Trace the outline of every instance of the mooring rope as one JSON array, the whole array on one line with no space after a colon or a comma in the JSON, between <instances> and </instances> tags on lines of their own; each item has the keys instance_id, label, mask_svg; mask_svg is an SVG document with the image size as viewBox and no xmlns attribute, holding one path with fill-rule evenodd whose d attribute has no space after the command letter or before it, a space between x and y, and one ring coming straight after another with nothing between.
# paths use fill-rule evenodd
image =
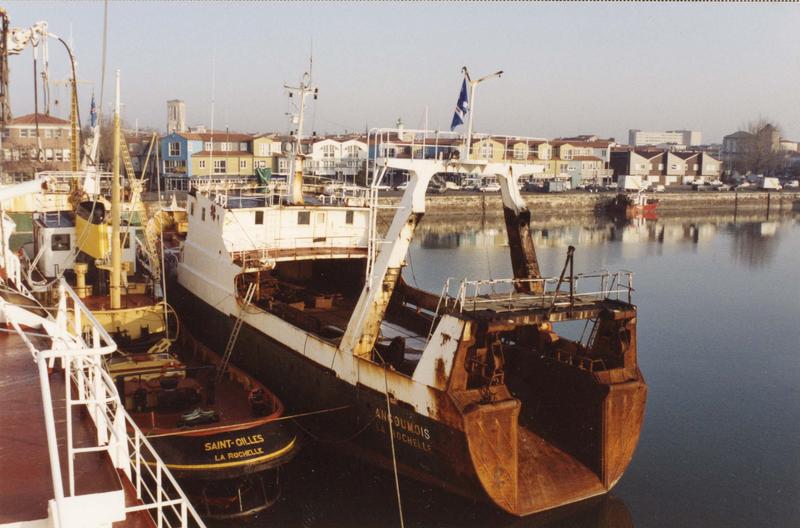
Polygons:
<instances>
[{"instance_id":1,"label":"mooring rope","mask_svg":"<svg viewBox=\"0 0 800 528\"><path fill-rule=\"evenodd\" d=\"M387 411L387 420L389 428L389 434L392 456L393 470L400 524L400 528L404 528L404 519L399 482L396 453L395 448L393 432L393 424L388 387L388 378L387 373L388 365L377 349L373 349L383 363L384 371L384 376L385 392Z\"/></svg>"}]
</instances>

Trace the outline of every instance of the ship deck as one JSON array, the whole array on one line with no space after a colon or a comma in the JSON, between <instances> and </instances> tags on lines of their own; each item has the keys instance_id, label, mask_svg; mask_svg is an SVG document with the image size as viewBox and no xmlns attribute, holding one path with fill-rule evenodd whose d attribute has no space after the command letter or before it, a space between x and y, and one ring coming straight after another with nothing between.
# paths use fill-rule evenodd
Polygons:
<instances>
[{"instance_id":1,"label":"ship deck","mask_svg":"<svg viewBox=\"0 0 800 528\"><path fill-rule=\"evenodd\" d=\"M151 306L156 303L151 295L143 294L125 294L121 296L121 309L145 307L143 306ZM81 299L90 311L99 311L111 309L110 298L108 295L91 295Z\"/></svg>"},{"instance_id":2,"label":"ship deck","mask_svg":"<svg viewBox=\"0 0 800 528\"><path fill-rule=\"evenodd\" d=\"M252 414L248 396L248 389L236 379L226 376L214 386L215 398L213 404L207 404L205 399L198 403L178 410L138 413L129 412L141 429L148 435L168 434L175 431L188 432L196 434L202 431L216 429L231 429L267 419ZM181 428L177 426L182 414L197 407L204 409L217 411L220 420L211 424L196 426L189 428ZM217 371L203 368L209 366L194 358L188 358L185 362L189 370L196 369L196 378L202 387L207 387L208 378ZM132 395L133 388L126 387L126 394Z\"/></svg>"},{"instance_id":3,"label":"ship deck","mask_svg":"<svg viewBox=\"0 0 800 528\"><path fill-rule=\"evenodd\" d=\"M2 421L0 437L0 524L46 519L48 515L48 500L54 496L50 471L49 457L38 370L21 337L4 329L0 336L0 414ZM97 493L125 489L127 505L137 501L133 487L125 485L107 455L79 454L75 461L75 482L77 494ZM50 378L50 388L52 392L62 475L67 476L65 425L65 388L63 374L52 374ZM76 409L71 418L76 447L90 444L95 432L92 421ZM113 524L118 527L145 527L156 526L147 512L130 513L125 521ZM28 334L34 345L44 344L44 338ZM68 483L64 481L64 490L68 492Z\"/></svg>"}]
</instances>

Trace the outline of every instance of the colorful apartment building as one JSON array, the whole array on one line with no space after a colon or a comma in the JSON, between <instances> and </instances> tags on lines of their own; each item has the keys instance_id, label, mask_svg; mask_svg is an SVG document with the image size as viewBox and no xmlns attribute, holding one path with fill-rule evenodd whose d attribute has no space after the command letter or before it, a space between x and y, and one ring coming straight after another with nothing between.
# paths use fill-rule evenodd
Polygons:
<instances>
[{"instance_id":1,"label":"colorful apartment building","mask_svg":"<svg viewBox=\"0 0 800 528\"><path fill-rule=\"evenodd\" d=\"M174 132L163 137L160 142L161 157L166 189L188 189L192 179L200 177L213 178L251 177L254 175L252 146L252 135L225 131L199 133L185 132Z\"/></svg>"}]
</instances>

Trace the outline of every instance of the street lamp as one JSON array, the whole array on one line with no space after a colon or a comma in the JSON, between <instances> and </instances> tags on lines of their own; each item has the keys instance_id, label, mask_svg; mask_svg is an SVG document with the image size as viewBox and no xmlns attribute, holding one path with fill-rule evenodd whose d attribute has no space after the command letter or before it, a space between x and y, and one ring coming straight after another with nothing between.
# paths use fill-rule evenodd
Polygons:
<instances>
[{"instance_id":1,"label":"street lamp","mask_svg":"<svg viewBox=\"0 0 800 528\"><path fill-rule=\"evenodd\" d=\"M469 158L471 151L471 138L473 126L473 119L475 107L475 89L478 84L493 77L499 77L503 74L502 70L480 78L476 80L472 80L466 66L463 66L462 71L469 85L469 97L468 101L469 107L469 112L467 132L467 158Z\"/></svg>"}]
</instances>

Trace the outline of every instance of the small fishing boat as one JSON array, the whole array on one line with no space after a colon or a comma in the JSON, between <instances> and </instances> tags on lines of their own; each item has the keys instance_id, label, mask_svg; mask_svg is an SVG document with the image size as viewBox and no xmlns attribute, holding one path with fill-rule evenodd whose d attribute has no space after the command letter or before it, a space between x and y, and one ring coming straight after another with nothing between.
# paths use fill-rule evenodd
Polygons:
<instances>
[{"instance_id":1,"label":"small fishing boat","mask_svg":"<svg viewBox=\"0 0 800 528\"><path fill-rule=\"evenodd\" d=\"M634 194L628 193L620 193L615 197L606 206L606 210L614 214L624 215L626 218L643 217L651 217L655 214L659 203L658 199L647 196L643 188Z\"/></svg>"},{"instance_id":2,"label":"small fishing boat","mask_svg":"<svg viewBox=\"0 0 800 528\"><path fill-rule=\"evenodd\" d=\"M265 510L280 497L280 468L295 456L298 440L290 421L283 418L284 405L268 388L237 367L226 364L224 358L197 341L184 330L177 344L178 356L167 353L130 355L119 355L108 359L107 366L128 411L201 513L207 518L226 519L246 516Z\"/></svg>"}]
</instances>

